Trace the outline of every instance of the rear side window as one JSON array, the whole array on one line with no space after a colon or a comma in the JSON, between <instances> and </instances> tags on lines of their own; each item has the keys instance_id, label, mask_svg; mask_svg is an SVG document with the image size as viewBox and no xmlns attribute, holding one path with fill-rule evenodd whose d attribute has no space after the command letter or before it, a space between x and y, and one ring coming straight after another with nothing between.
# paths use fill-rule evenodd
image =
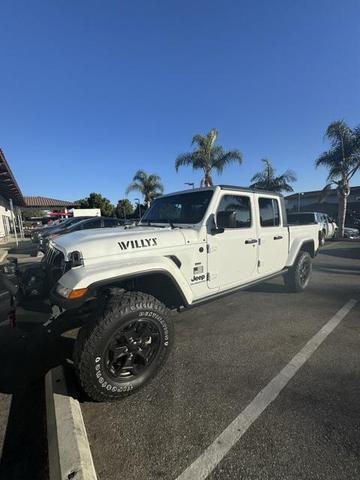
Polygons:
<instances>
[{"instance_id":1,"label":"rear side window","mask_svg":"<svg viewBox=\"0 0 360 480\"><path fill-rule=\"evenodd\" d=\"M279 202L275 199L269 198L263 198L258 199L260 215L260 225L263 227L269 227L276 226L280 225Z\"/></svg>"},{"instance_id":2,"label":"rear side window","mask_svg":"<svg viewBox=\"0 0 360 480\"><path fill-rule=\"evenodd\" d=\"M246 196L230 195L224 195L221 200L218 208L218 212L235 212L235 224L234 228L249 228L251 225L251 211L250 198Z\"/></svg>"}]
</instances>

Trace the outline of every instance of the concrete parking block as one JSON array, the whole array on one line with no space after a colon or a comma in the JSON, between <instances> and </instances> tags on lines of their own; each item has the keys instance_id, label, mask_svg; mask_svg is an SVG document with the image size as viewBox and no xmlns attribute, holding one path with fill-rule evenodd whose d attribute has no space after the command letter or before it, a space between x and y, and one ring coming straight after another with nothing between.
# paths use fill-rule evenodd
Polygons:
<instances>
[{"instance_id":1,"label":"concrete parking block","mask_svg":"<svg viewBox=\"0 0 360 480\"><path fill-rule=\"evenodd\" d=\"M79 402L69 395L66 383L64 368L60 366L48 372L45 379L46 397L47 425L50 480L97 480L97 476L95 470L91 452Z\"/></svg>"}]
</instances>

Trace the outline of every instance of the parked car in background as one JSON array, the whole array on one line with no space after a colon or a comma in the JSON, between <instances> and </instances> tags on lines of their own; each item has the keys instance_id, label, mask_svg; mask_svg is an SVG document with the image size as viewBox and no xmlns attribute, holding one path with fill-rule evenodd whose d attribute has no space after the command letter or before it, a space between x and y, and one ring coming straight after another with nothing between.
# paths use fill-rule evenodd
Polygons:
<instances>
[{"instance_id":1,"label":"parked car in background","mask_svg":"<svg viewBox=\"0 0 360 480\"><path fill-rule=\"evenodd\" d=\"M60 223L53 226L49 226L34 230L32 233L31 238L33 242L38 244L41 250L45 238L54 233L56 233L86 219L90 217L85 216L83 217L75 217L67 219Z\"/></svg>"},{"instance_id":2,"label":"parked car in background","mask_svg":"<svg viewBox=\"0 0 360 480\"><path fill-rule=\"evenodd\" d=\"M72 224L67 226L61 230L53 232L45 238L42 247L44 251L46 250L49 242L54 239L62 235L82 230L119 227L122 226L122 221L114 216L114 218L108 217L92 217Z\"/></svg>"},{"instance_id":3,"label":"parked car in background","mask_svg":"<svg viewBox=\"0 0 360 480\"><path fill-rule=\"evenodd\" d=\"M16 303L16 296L18 288L18 280L16 274L16 265L10 262L7 263L0 266L0 322L7 320L14 311Z\"/></svg>"},{"instance_id":4,"label":"parked car in background","mask_svg":"<svg viewBox=\"0 0 360 480\"><path fill-rule=\"evenodd\" d=\"M359 236L359 230L356 228L349 227L345 226L344 229L344 237L346 238L350 238L350 239L354 238L358 238Z\"/></svg>"},{"instance_id":5,"label":"parked car in background","mask_svg":"<svg viewBox=\"0 0 360 480\"><path fill-rule=\"evenodd\" d=\"M311 223L317 223L319 226L319 242L320 246L324 245L326 240L334 238L337 230L337 226L334 220L326 214L321 212L299 212L293 213L289 212L287 217L289 224L298 225L303 225Z\"/></svg>"}]
</instances>

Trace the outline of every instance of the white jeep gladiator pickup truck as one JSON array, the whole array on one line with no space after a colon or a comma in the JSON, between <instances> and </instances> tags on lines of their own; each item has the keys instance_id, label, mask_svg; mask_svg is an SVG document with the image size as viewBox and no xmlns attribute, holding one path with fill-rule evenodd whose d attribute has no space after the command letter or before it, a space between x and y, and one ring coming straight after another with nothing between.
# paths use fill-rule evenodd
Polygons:
<instances>
[{"instance_id":1,"label":"white jeep gladiator pickup truck","mask_svg":"<svg viewBox=\"0 0 360 480\"><path fill-rule=\"evenodd\" d=\"M302 292L308 284L311 272L312 260L319 247L318 224L288 227L284 200L280 194L231 186L217 186L164 195L154 201L137 226L81 231L64 235L51 242L42 264L47 276L53 310L63 315L85 315L75 344L74 363L81 385L91 398L98 401L118 399L137 390L153 377L166 360L173 341L173 328L169 310L195 306L279 275L284 275L285 285L290 291ZM56 324L59 314L53 316L52 323Z\"/></svg>"}]
</instances>

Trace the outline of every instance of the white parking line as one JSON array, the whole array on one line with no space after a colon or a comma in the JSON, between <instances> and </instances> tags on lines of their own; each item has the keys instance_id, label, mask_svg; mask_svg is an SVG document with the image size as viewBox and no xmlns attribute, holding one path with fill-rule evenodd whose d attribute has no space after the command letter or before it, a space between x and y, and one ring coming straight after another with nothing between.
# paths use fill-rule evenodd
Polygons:
<instances>
[{"instance_id":1,"label":"white parking line","mask_svg":"<svg viewBox=\"0 0 360 480\"><path fill-rule=\"evenodd\" d=\"M253 400L214 441L176 480L204 480L209 475L225 456L229 451L239 440L253 423L262 413L277 397L287 384L297 372L301 368L328 336L340 323L355 305L357 301L352 299L347 302L306 344L280 372L277 376L272 379L257 395Z\"/></svg>"}]
</instances>

